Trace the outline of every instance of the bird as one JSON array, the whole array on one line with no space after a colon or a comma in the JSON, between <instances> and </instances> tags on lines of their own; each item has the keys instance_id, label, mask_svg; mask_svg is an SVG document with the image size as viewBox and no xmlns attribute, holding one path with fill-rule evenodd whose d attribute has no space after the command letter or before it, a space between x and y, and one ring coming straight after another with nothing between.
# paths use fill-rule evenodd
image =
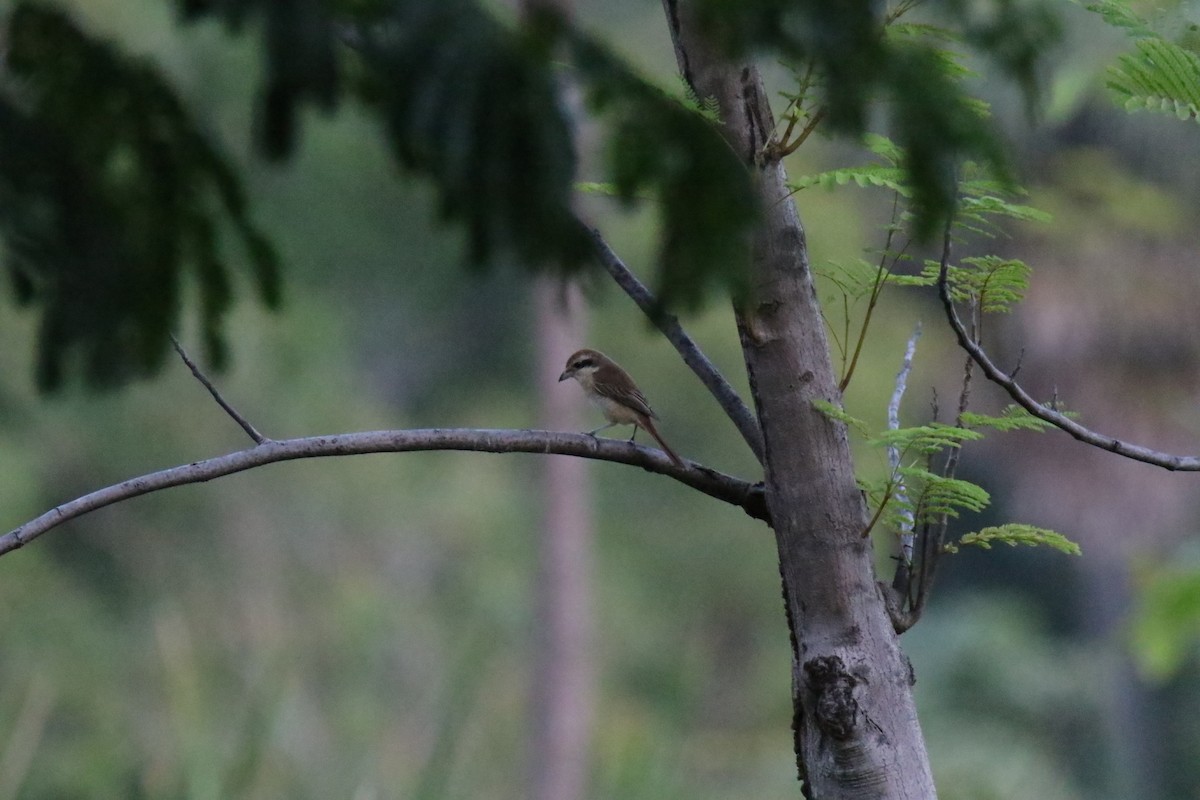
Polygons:
<instances>
[{"instance_id":1,"label":"bird","mask_svg":"<svg viewBox=\"0 0 1200 800\"><path fill-rule=\"evenodd\" d=\"M675 465L683 467L684 463L660 435L652 421L658 418L629 374L610 358L596 350L582 348L568 358L565 369L558 378L559 383L571 377L579 383L590 402L600 408L608 424L588 432L592 436L601 431L616 425L627 424L633 425L633 434L629 441L634 441L638 428L643 428L652 436Z\"/></svg>"}]
</instances>

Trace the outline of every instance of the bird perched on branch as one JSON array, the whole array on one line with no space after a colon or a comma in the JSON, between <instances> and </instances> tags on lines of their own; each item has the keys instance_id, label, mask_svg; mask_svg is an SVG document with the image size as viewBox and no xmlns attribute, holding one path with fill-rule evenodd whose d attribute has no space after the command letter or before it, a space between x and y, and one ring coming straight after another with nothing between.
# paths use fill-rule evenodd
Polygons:
<instances>
[{"instance_id":1,"label":"bird perched on branch","mask_svg":"<svg viewBox=\"0 0 1200 800\"><path fill-rule=\"evenodd\" d=\"M629 424L634 426L630 441L634 440L639 427L645 429L656 441L676 466L684 466L683 462L658 433L653 421L657 416L650 407L643 394L626 371L604 354L590 349L582 349L571 355L567 361L566 367L558 378L560 382L569 378L577 379L589 401L600 409L609 423L588 433L593 436L598 432L617 425Z\"/></svg>"}]
</instances>

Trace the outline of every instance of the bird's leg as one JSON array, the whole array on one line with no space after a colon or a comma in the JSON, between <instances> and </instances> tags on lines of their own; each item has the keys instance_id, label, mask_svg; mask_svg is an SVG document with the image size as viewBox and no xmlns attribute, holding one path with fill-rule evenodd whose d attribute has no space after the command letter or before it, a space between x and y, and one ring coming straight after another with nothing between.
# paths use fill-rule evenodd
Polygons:
<instances>
[{"instance_id":1,"label":"bird's leg","mask_svg":"<svg viewBox=\"0 0 1200 800\"><path fill-rule=\"evenodd\" d=\"M633 431L629 440L631 443L635 442L636 437L636 433L638 432L639 427L637 423L633 423Z\"/></svg>"},{"instance_id":2,"label":"bird's leg","mask_svg":"<svg viewBox=\"0 0 1200 800\"><path fill-rule=\"evenodd\" d=\"M618 423L609 423L593 430L587 432L587 435L591 436L595 438L597 433L612 427Z\"/></svg>"}]
</instances>

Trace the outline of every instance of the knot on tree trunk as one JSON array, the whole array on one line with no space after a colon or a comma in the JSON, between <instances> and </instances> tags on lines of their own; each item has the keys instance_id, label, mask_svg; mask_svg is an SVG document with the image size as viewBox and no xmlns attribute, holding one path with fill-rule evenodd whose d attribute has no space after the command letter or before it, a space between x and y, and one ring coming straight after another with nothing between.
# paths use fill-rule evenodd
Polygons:
<instances>
[{"instance_id":1,"label":"knot on tree trunk","mask_svg":"<svg viewBox=\"0 0 1200 800\"><path fill-rule=\"evenodd\" d=\"M804 663L804 669L808 686L815 698L814 713L816 724L822 732L837 740L846 740L852 736L857 725L859 709L854 693L858 680L847 671L845 664L839 656L819 656Z\"/></svg>"}]
</instances>

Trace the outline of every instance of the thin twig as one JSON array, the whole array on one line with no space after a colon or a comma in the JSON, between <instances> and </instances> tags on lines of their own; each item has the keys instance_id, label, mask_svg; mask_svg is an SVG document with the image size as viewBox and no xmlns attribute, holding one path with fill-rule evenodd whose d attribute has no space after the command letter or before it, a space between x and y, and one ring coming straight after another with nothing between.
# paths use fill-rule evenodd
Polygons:
<instances>
[{"instance_id":1,"label":"thin twig","mask_svg":"<svg viewBox=\"0 0 1200 800\"><path fill-rule=\"evenodd\" d=\"M922 615L932 588L950 519L948 514L942 513L936 520L923 522L921 533L920 560L917 572L915 599L910 592L910 620L913 625ZM969 405L974 365L971 359L966 358L963 369L963 375L955 421L956 426L963 427L963 416ZM953 217L948 217L945 224L940 265L941 274L948 274L952 243ZM942 477L950 479L955 477L962 448L950 448L941 471ZM973 323L971 338L979 331L978 326ZM933 470L933 465L929 462L926 469Z\"/></svg>"},{"instance_id":2,"label":"thin twig","mask_svg":"<svg viewBox=\"0 0 1200 800\"><path fill-rule=\"evenodd\" d=\"M956 336L959 345L981 369L987 378L1004 389L1011 398L1033 416L1057 427L1083 443L1131 459L1173 471L1200 471L1200 457L1176 455L1129 443L1091 430L1053 409L1038 402L1009 375L1005 374L989 357L982 347L972 339L959 317L955 308L948 281L949 232L944 240L944 252L938 279L938 288L948 321Z\"/></svg>"},{"instance_id":3,"label":"thin twig","mask_svg":"<svg viewBox=\"0 0 1200 800\"><path fill-rule=\"evenodd\" d=\"M763 438L757 419L735 390L684 330L676 317L661 311L653 294L626 266L607 243L599 231L593 228L591 234L601 263L620 287L642 310L675 348L685 362L705 385L740 432L760 463L764 460Z\"/></svg>"},{"instance_id":4,"label":"thin twig","mask_svg":"<svg viewBox=\"0 0 1200 800\"><path fill-rule=\"evenodd\" d=\"M797 137L791 142L783 142L775 153L776 158L782 158L795 152L809 137L826 115L827 111L825 107L821 107L812 114L808 122Z\"/></svg>"},{"instance_id":5,"label":"thin twig","mask_svg":"<svg viewBox=\"0 0 1200 800\"><path fill-rule=\"evenodd\" d=\"M0 536L0 555L19 548L49 530L82 515L117 502L180 485L193 484L277 462L300 459L382 453L447 450L501 453L535 453L568 455L639 466L648 471L663 474L712 497L742 508L751 517L768 521L763 484L744 481L692 462L677 467L662 450L645 447L623 440L599 438L585 434L530 430L484 429L425 429L350 433L283 440L269 440L251 448L133 478L73 499Z\"/></svg>"},{"instance_id":6,"label":"thin twig","mask_svg":"<svg viewBox=\"0 0 1200 800\"><path fill-rule=\"evenodd\" d=\"M230 405L189 356L174 335L170 336L172 344L177 353L195 377L208 391L221 408L244 430L256 444L260 445L272 440L263 435L243 416Z\"/></svg>"},{"instance_id":7,"label":"thin twig","mask_svg":"<svg viewBox=\"0 0 1200 800\"><path fill-rule=\"evenodd\" d=\"M877 305L883 286L891 272L908 247L909 242L894 256L891 267L886 264L896 229L896 220L900 195L894 193L892 215L877 271L876 277L872 286L867 307L854 350L853 354L842 378L839 382L839 391L844 393L852 378L861 353L872 318L873 311ZM846 296L843 293L847 331L846 335L848 341L849 314Z\"/></svg>"}]
</instances>

